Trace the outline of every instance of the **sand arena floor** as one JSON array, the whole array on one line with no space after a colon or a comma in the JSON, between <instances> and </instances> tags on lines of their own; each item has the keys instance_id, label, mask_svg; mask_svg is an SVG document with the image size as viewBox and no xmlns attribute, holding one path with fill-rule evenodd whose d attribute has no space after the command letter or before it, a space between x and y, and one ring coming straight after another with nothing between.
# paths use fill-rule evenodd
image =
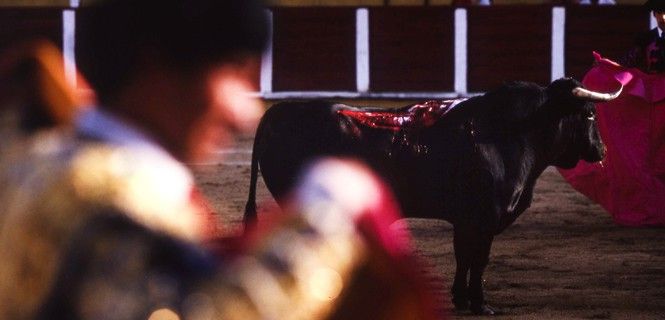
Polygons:
<instances>
[{"instance_id":1,"label":"sand arena floor","mask_svg":"<svg viewBox=\"0 0 665 320\"><path fill-rule=\"evenodd\" d=\"M495 239L488 268L485 274L487 301L506 313L499 319L665 319L665 228L626 228L615 225L607 212L571 188L553 168L549 168L538 181L532 206L509 228ZM197 179L218 215L226 233L233 234L239 231L247 195L249 182L252 136L244 136L234 146L219 152L225 159L220 162L193 166ZM428 273L439 297L448 303L455 266L452 248L452 226L444 221L420 219L407 219L409 229L413 236L417 252L429 262ZM259 178L258 196L259 216L276 204ZM474 319L478 317L448 311L452 319Z\"/></svg>"}]
</instances>

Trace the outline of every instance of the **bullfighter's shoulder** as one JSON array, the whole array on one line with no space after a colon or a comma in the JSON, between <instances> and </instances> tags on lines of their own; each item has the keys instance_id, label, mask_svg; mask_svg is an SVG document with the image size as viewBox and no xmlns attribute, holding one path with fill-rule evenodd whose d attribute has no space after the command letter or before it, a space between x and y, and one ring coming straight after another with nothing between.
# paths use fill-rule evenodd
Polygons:
<instances>
[{"instance_id":1,"label":"bullfighter's shoulder","mask_svg":"<svg viewBox=\"0 0 665 320\"><path fill-rule=\"evenodd\" d=\"M24 154L20 163L11 166L15 169L11 176L1 176L3 184L0 188L0 204L5 208L0 219L0 265L0 300L5 302L0 307L0 318L34 318L32 313L48 291L63 253L71 242L71 236L98 213L115 212L125 216L138 224L162 234L167 234L185 240L195 241L200 229L195 211L189 200L189 190L185 190L181 168L175 167L173 163L148 152L138 153L130 148L116 147L103 144L75 142L56 147L54 151L46 149L42 146Z\"/></svg>"},{"instance_id":2,"label":"bullfighter's shoulder","mask_svg":"<svg viewBox=\"0 0 665 320\"><path fill-rule=\"evenodd\" d=\"M194 210L191 206L191 196L192 178L188 170L179 163L160 151L138 146L112 146L101 144L94 144L83 147L72 160L66 179L71 185L78 200L92 206L112 206L125 213L134 220L154 230L190 240L196 240L199 226Z\"/></svg>"}]
</instances>

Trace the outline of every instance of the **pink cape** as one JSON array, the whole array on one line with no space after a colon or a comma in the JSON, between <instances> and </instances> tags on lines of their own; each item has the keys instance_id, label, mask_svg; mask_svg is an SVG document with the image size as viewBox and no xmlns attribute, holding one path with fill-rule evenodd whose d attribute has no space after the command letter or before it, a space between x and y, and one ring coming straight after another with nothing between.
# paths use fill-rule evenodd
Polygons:
<instances>
[{"instance_id":1,"label":"pink cape","mask_svg":"<svg viewBox=\"0 0 665 320\"><path fill-rule=\"evenodd\" d=\"M635 68L626 68L593 52L597 63L584 77L583 83L586 88L596 91L607 92L616 90L620 84L625 86L621 96L613 101L596 104L598 124L601 136L607 148L606 158L600 163L588 163L581 160L575 168L568 170L559 169L565 179L576 189L605 208L610 213L617 224L629 226L665 226L665 75L647 74Z\"/></svg>"}]
</instances>

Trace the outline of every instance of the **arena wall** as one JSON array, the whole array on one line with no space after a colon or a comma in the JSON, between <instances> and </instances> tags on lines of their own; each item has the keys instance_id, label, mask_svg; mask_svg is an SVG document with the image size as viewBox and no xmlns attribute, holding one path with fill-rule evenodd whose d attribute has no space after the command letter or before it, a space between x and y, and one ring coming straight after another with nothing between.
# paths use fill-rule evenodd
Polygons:
<instances>
[{"instance_id":1,"label":"arena wall","mask_svg":"<svg viewBox=\"0 0 665 320\"><path fill-rule=\"evenodd\" d=\"M459 5L477 3L483 0L268 0L267 3L272 7L288 7L333 6L350 6L354 7L371 6L415 6L426 5L424 6ZM0 7L14 7L18 6L39 7L59 7L76 6L80 5L84 6L98 0L0 0ZM583 0L485 0L495 5L558 5L575 4ZM642 0L608 0L620 5L641 5L646 1ZM589 0L590 3L596 3L600 0Z\"/></svg>"},{"instance_id":2,"label":"arena wall","mask_svg":"<svg viewBox=\"0 0 665 320\"><path fill-rule=\"evenodd\" d=\"M0 54L6 48L15 43L32 38L38 37L48 39L57 44L61 45L63 41L62 35L63 31L62 21L63 9L56 7L2 7L0 10Z\"/></svg>"},{"instance_id":3,"label":"arena wall","mask_svg":"<svg viewBox=\"0 0 665 320\"><path fill-rule=\"evenodd\" d=\"M564 6L533 5L529 6L505 6L371 7L359 9L352 7L276 7L272 8L273 26L273 50L268 63L270 78L263 77L263 93L270 97L344 96L389 97L410 96L455 96L482 92L495 87L508 80L523 80L546 84L559 77L570 76L580 79L593 63L592 51L596 51L609 58L617 59L630 47L636 34L650 28L649 14L639 6Z\"/></svg>"},{"instance_id":4,"label":"arena wall","mask_svg":"<svg viewBox=\"0 0 665 320\"><path fill-rule=\"evenodd\" d=\"M636 33L650 29L650 14L640 6L619 5L609 6L494 5L490 6L351 6L362 1L336 1L349 4L344 6L273 6L268 10L272 21L272 41L263 63L259 86L265 98L318 97L375 97L396 98L461 96L482 92L495 87L508 80L525 80L545 84L559 76L572 76L580 80L593 62L592 50L611 58L619 58L630 46ZM79 1L58 2L42 0L38 5L20 6L0 5L0 50L15 42L34 37L45 37L60 45L70 59L74 58L75 15ZM300 4L325 3L311 0Z\"/></svg>"}]
</instances>

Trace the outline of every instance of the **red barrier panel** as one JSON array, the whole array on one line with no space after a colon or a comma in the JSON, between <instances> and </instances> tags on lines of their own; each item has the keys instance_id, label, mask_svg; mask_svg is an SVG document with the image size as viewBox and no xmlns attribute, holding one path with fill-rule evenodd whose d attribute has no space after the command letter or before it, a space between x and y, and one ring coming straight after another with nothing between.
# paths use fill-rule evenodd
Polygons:
<instances>
[{"instance_id":1,"label":"red barrier panel","mask_svg":"<svg viewBox=\"0 0 665 320\"><path fill-rule=\"evenodd\" d=\"M56 46L62 46L62 8L45 8L8 7L0 9L0 51L1 51L16 42L28 40L34 38L44 38L52 41Z\"/></svg>"},{"instance_id":2,"label":"red barrier panel","mask_svg":"<svg viewBox=\"0 0 665 320\"><path fill-rule=\"evenodd\" d=\"M404 91L453 91L454 71L454 20L452 7L411 7L397 9L388 7L370 8L369 15L370 55L370 91L391 91L395 92Z\"/></svg>"},{"instance_id":3,"label":"red barrier panel","mask_svg":"<svg viewBox=\"0 0 665 320\"><path fill-rule=\"evenodd\" d=\"M485 6L481 7L468 7L468 91L473 92L487 91L495 88L508 80L518 80L531 81L544 85L550 83L551 73L551 44L552 6Z\"/></svg>"},{"instance_id":4,"label":"red barrier panel","mask_svg":"<svg viewBox=\"0 0 665 320\"><path fill-rule=\"evenodd\" d=\"M356 33L355 8L326 8L313 7L309 8L273 8L273 90L278 91L297 91L310 90L333 91L356 91L356 64L355 37Z\"/></svg>"}]
</instances>

